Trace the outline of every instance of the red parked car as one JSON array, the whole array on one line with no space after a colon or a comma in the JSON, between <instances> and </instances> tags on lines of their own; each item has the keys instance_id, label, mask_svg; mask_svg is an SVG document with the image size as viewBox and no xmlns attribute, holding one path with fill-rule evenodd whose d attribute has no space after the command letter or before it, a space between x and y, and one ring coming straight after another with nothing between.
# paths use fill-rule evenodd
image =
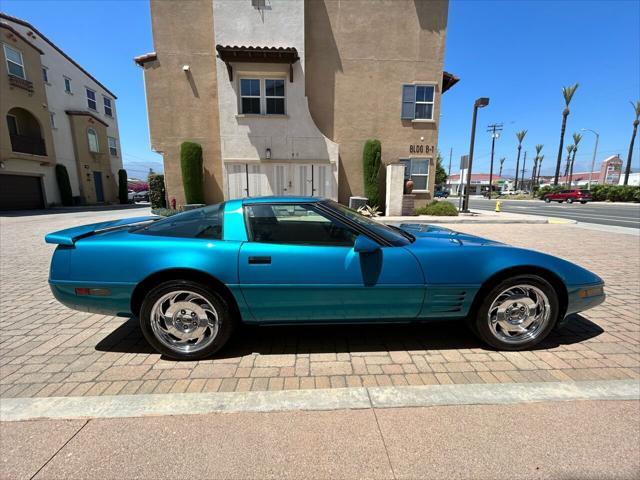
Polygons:
<instances>
[{"instance_id":1,"label":"red parked car","mask_svg":"<svg viewBox=\"0 0 640 480\"><path fill-rule=\"evenodd\" d=\"M546 203L550 203L552 201L557 201L561 203L565 201L568 203L579 202L583 204L593 200L590 190L563 190L558 192L546 194L543 199Z\"/></svg>"}]
</instances>

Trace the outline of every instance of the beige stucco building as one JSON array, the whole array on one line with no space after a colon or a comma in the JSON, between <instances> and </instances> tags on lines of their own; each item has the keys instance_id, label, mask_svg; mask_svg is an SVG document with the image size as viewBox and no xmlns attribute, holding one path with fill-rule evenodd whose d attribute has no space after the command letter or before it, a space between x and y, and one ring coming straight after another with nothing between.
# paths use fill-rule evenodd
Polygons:
<instances>
[{"instance_id":1,"label":"beige stucco building","mask_svg":"<svg viewBox=\"0 0 640 480\"><path fill-rule=\"evenodd\" d=\"M363 194L362 152L365 141L373 137L381 141L383 163L405 163L407 178L412 177L418 205L431 198L433 191L441 94L458 80L450 74L442 74L448 4L446 0L341 1L330 0L189 0L178 3L150 0L155 52L134 59L144 70L152 149L163 154L168 198L184 204L179 155L180 144L187 140L203 144L206 202L249 196L272 195L311 195L338 199L342 202ZM384 187L384 168L380 184Z\"/></svg>"},{"instance_id":2,"label":"beige stucco building","mask_svg":"<svg viewBox=\"0 0 640 480\"><path fill-rule=\"evenodd\" d=\"M55 171L57 165L63 165L67 171L75 204L87 204L117 202L117 172L122 166L122 161L115 105L116 96L111 92L33 26L24 20L0 13L0 210L38 209L62 203Z\"/></svg>"}]
</instances>

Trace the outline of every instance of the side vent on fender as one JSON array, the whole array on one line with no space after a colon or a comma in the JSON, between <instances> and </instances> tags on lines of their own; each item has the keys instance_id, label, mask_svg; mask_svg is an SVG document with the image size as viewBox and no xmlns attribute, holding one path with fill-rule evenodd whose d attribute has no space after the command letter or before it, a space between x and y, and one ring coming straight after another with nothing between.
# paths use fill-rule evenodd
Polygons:
<instances>
[{"instance_id":1,"label":"side vent on fender","mask_svg":"<svg viewBox=\"0 0 640 480\"><path fill-rule=\"evenodd\" d=\"M454 313L462 311L463 306L466 298L467 293L465 290L455 289L443 289L434 291L430 297L429 304L429 310L434 313Z\"/></svg>"}]
</instances>

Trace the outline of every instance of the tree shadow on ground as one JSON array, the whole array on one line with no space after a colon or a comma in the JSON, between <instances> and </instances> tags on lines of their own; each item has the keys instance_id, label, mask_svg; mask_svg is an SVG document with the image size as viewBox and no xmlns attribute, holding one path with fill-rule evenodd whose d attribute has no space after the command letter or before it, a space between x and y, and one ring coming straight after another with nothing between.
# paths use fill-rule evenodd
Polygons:
<instances>
[{"instance_id":1,"label":"tree shadow on ground","mask_svg":"<svg viewBox=\"0 0 640 480\"><path fill-rule=\"evenodd\" d=\"M436 321L427 323L401 324L311 325L254 326L240 325L225 348L216 354L213 358L232 358L258 353L262 355L278 354L319 353L385 352L399 350L445 350L478 348L490 351L488 347L474 336L462 321ZM131 318L97 344L96 349L100 351L147 354L154 352L142 335L137 319ZM534 350L544 350L562 345L575 344L599 335L605 331L593 322L579 315L572 315L564 327L553 332Z\"/></svg>"}]
</instances>

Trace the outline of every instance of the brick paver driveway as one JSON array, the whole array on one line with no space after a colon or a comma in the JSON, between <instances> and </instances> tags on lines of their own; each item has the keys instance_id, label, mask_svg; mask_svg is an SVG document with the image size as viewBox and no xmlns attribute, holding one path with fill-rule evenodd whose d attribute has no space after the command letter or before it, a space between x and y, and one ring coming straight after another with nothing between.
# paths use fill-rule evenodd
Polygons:
<instances>
[{"instance_id":1,"label":"brick paver driveway","mask_svg":"<svg viewBox=\"0 0 640 480\"><path fill-rule=\"evenodd\" d=\"M580 316L568 327L552 335L538 350L526 352L497 352L486 349L459 322L422 325L240 328L231 342L215 359L196 362L177 362L161 358L147 346L134 320L71 311L54 300L47 285L48 265L53 247L42 242L47 231L114 218L145 214L147 210L131 210L69 213L0 218L0 396L11 397L100 395L144 393L328 388L350 386L617 379L640 378L640 239L636 236L584 230L562 225L459 225L455 229L555 254L589 268L606 279L607 303Z\"/></svg>"}]
</instances>

